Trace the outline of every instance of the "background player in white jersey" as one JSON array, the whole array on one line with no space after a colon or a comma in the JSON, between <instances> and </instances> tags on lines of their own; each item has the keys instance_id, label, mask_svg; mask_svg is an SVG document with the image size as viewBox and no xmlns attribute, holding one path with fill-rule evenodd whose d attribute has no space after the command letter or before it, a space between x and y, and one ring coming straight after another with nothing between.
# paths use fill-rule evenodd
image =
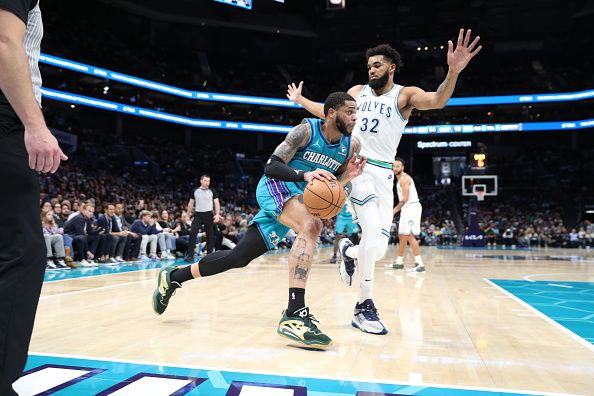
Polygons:
<instances>
[{"instance_id":1,"label":"background player in white jersey","mask_svg":"<svg viewBox=\"0 0 594 396\"><path fill-rule=\"evenodd\" d=\"M400 218L398 230L399 240L399 247L396 263L391 266L396 269L404 269L403 261L407 243L410 244L416 265L408 270L410 272L421 272L426 271L420 253L420 248L416 238L420 233L420 228L422 208L414 181L411 176L404 172L405 164L403 159L397 157L393 164L393 171L397 179L396 185L399 202L393 210L394 216L400 211Z\"/></svg>"},{"instance_id":2,"label":"background player in white jersey","mask_svg":"<svg viewBox=\"0 0 594 396\"><path fill-rule=\"evenodd\" d=\"M350 285L355 269L355 260L357 260L360 274L360 298L356 305L352 325L362 331L377 334L385 334L389 331L380 319L372 299L373 282L375 262L383 258L387 249L393 215L393 176L392 165L404 128L413 109L426 110L443 108L451 97L459 74L481 49L478 36L470 43L471 31L460 29L455 50L452 41L448 41L447 63L449 67L447 76L435 92L427 92L418 87L412 86L403 87L394 83L394 75L402 65L400 54L386 43L367 50L366 55L369 80L367 85L356 85L347 92L357 100L357 124L353 133L362 143L361 154L369 159L362 175L353 180L350 198L357 218L362 229L362 237L359 245L354 247L348 239L341 240L339 248L342 258L340 267L342 280ZM318 117L324 117L322 104L311 101L301 95L303 81L296 87L293 83L289 87L287 97Z\"/></svg>"}]
</instances>

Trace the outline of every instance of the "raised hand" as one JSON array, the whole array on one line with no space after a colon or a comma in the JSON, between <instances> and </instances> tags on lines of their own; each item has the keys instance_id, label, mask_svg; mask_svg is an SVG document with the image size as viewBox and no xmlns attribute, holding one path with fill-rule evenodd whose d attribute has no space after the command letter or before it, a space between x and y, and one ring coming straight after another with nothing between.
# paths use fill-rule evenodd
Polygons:
<instances>
[{"instance_id":1,"label":"raised hand","mask_svg":"<svg viewBox=\"0 0 594 396\"><path fill-rule=\"evenodd\" d=\"M448 45L447 62L450 69L459 74L467 65L474 56L482 49L482 45L476 46L480 40L480 36L476 36L474 40L469 44L471 35L471 29L468 29L465 34L464 28L460 29L455 50L454 50L452 41L448 40Z\"/></svg>"},{"instance_id":2,"label":"raised hand","mask_svg":"<svg viewBox=\"0 0 594 396\"><path fill-rule=\"evenodd\" d=\"M347 166L346 173L348 181L349 181L358 176L362 174L365 165L367 160L366 158L361 156L353 155L349 161Z\"/></svg>"},{"instance_id":3,"label":"raised hand","mask_svg":"<svg viewBox=\"0 0 594 396\"><path fill-rule=\"evenodd\" d=\"M294 82L288 85L287 96L288 99L293 102L298 102L302 94L303 81L301 81L297 87Z\"/></svg>"}]
</instances>

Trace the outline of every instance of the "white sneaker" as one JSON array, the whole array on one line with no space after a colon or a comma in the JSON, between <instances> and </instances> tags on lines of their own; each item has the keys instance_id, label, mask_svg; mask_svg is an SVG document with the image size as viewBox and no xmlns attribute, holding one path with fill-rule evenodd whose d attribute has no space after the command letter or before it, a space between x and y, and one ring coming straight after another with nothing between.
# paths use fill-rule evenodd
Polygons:
<instances>
[{"instance_id":1,"label":"white sneaker","mask_svg":"<svg viewBox=\"0 0 594 396\"><path fill-rule=\"evenodd\" d=\"M52 259L47 259L46 264L46 269L49 270L55 270L59 269L56 265Z\"/></svg>"},{"instance_id":2,"label":"white sneaker","mask_svg":"<svg viewBox=\"0 0 594 396\"><path fill-rule=\"evenodd\" d=\"M122 263L126 261L121 257L119 256L116 256L115 259L118 263Z\"/></svg>"},{"instance_id":3,"label":"white sneaker","mask_svg":"<svg viewBox=\"0 0 594 396\"><path fill-rule=\"evenodd\" d=\"M66 265L65 261L62 259L58 259L56 262L56 267L59 269L65 270L69 270L71 269L70 267Z\"/></svg>"},{"instance_id":4,"label":"white sneaker","mask_svg":"<svg viewBox=\"0 0 594 396\"><path fill-rule=\"evenodd\" d=\"M339 242L338 250L340 255L339 273L341 278L342 282L349 286L351 286L356 267L356 263L354 259L346 255L346 249L355 245L347 238L342 238Z\"/></svg>"},{"instance_id":5,"label":"white sneaker","mask_svg":"<svg viewBox=\"0 0 594 396\"><path fill-rule=\"evenodd\" d=\"M359 329L364 332L379 335L384 335L388 333L388 329L379 318L377 311L372 300L368 299L361 303L357 303L354 312L354 317L352 321L352 326Z\"/></svg>"},{"instance_id":6,"label":"white sneaker","mask_svg":"<svg viewBox=\"0 0 594 396\"><path fill-rule=\"evenodd\" d=\"M408 272L423 272L425 271L425 267L424 265L414 264L416 265L406 270Z\"/></svg>"},{"instance_id":7,"label":"white sneaker","mask_svg":"<svg viewBox=\"0 0 594 396\"><path fill-rule=\"evenodd\" d=\"M79 262L79 267L93 267L97 266L95 264L84 259Z\"/></svg>"}]
</instances>

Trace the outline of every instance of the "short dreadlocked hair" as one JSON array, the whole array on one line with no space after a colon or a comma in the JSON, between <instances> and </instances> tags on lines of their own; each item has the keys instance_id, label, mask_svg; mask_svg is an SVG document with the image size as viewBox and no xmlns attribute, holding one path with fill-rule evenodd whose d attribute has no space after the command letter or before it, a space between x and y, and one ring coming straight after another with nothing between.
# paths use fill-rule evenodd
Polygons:
<instances>
[{"instance_id":1,"label":"short dreadlocked hair","mask_svg":"<svg viewBox=\"0 0 594 396\"><path fill-rule=\"evenodd\" d=\"M400 54L393 47L388 44L381 44L375 47L367 49L366 54L366 61L368 61L370 57L374 56L381 55L390 60L397 66L396 71L397 73L403 65L402 59Z\"/></svg>"}]
</instances>

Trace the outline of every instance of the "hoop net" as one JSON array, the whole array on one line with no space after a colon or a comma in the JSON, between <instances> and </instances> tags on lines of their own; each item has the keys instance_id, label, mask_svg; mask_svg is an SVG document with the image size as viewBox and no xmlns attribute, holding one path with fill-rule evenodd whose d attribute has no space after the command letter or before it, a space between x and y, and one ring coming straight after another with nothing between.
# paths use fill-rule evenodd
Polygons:
<instances>
[{"instance_id":1,"label":"hoop net","mask_svg":"<svg viewBox=\"0 0 594 396\"><path fill-rule=\"evenodd\" d=\"M484 199L486 191L482 190L478 190L474 192L477 198L477 201L484 201Z\"/></svg>"}]
</instances>

